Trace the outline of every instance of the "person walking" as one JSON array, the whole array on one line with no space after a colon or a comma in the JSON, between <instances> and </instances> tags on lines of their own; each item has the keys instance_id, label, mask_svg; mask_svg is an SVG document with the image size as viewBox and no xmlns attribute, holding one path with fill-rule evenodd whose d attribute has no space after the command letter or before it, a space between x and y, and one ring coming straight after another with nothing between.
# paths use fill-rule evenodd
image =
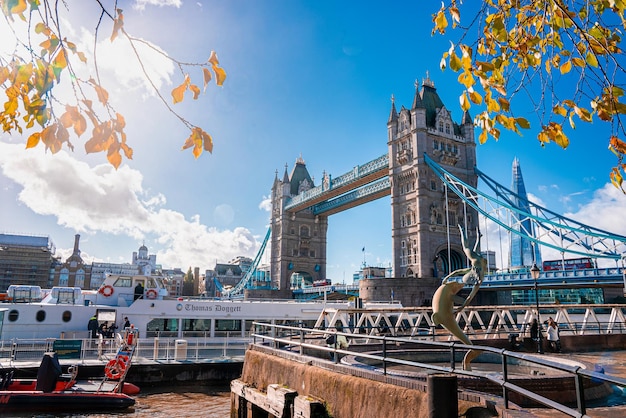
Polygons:
<instances>
[{"instance_id":1,"label":"person walking","mask_svg":"<svg viewBox=\"0 0 626 418\"><path fill-rule=\"evenodd\" d=\"M123 327L124 329L132 327L131 326L131 324L128 317L124 317L124 322L125 320Z\"/></svg>"},{"instance_id":2,"label":"person walking","mask_svg":"<svg viewBox=\"0 0 626 418\"><path fill-rule=\"evenodd\" d=\"M559 332L557 323L556 323L551 316L548 320L547 337L548 343L552 352L560 353L561 351Z\"/></svg>"},{"instance_id":3,"label":"person walking","mask_svg":"<svg viewBox=\"0 0 626 418\"><path fill-rule=\"evenodd\" d=\"M343 324L337 324L336 329L326 340L327 346L334 349L348 349L349 345L347 338L343 335L336 334L339 332L343 332ZM336 354L333 350L330 354L331 360L335 361L335 354Z\"/></svg>"},{"instance_id":4,"label":"person walking","mask_svg":"<svg viewBox=\"0 0 626 418\"><path fill-rule=\"evenodd\" d=\"M536 318L532 321L530 328L530 336L533 341L538 341L539 329L538 322Z\"/></svg>"}]
</instances>

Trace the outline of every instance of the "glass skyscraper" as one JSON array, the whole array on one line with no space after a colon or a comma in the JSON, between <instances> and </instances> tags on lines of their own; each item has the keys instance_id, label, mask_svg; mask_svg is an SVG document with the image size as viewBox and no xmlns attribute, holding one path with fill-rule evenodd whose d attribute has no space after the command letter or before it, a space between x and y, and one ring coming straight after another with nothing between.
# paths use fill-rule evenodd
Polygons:
<instances>
[{"instance_id":1,"label":"glass skyscraper","mask_svg":"<svg viewBox=\"0 0 626 418\"><path fill-rule=\"evenodd\" d=\"M511 232L509 255L509 265L512 270L527 268L531 267L535 263L540 267L542 262L539 244L533 244L529 237L534 237L534 231L532 222L529 218L513 212L512 217L513 229L519 233ZM512 200L513 205L523 212L530 213L530 209L519 160L515 157L512 167L512 184L511 188L515 195Z\"/></svg>"}]
</instances>

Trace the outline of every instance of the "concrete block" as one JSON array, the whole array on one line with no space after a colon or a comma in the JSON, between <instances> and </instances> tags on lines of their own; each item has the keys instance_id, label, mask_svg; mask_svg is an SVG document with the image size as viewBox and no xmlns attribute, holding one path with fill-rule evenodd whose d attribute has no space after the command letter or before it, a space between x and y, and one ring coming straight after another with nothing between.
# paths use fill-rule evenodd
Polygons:
<instances>
[{"instance_id":1,"label":"concrete block","mask_svg":"<svg viewBox=\"0 0 626 418\"><path fill-rule=\"evenodd\" d=\"M290 417L293 408L294 400L297 396L297 392L281 385L275 384L270 384L267 389L267 397L269 409L269 412L273 415L280 418L285 417Z\"/></svg>"}]
</instances>

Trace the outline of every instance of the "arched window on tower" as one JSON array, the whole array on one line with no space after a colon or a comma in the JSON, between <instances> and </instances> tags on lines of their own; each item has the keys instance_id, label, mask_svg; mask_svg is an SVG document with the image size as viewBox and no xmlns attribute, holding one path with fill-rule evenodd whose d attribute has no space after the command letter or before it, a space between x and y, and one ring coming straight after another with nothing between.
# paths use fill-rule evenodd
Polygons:
<instances>
[{"instance_id":1,"label":"arched window on tower","mask_svg":"<svg viewBox=\"0 0 626 418\"><path fill-rule=\"evenodd\" d=\"M444 121L439 121L438 128L440 132L443 132L444 131L443 122Z\"/></svg>"},{"instance_id":2,"label":"arched window on tower","mask_svg":"<svg viewBox=\"0 0 626 418\"><path fill-rule=\"evenodd\" d=\"M304 225L300 227L300 236L303 237L309 237L310 233L309 231L309 227L305 225Z\"/></svg>"}]
</instances>

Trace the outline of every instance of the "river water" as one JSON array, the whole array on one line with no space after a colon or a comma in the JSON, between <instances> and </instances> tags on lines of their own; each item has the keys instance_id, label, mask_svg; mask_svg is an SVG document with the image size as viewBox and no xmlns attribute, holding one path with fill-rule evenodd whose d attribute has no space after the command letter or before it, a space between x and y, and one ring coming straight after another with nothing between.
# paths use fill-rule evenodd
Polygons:
<instances>
[{"instance_id":1,"label":"river water","mask_svg":"<svg viewBox=\"0 0 626 418\"><path fill-rule=\"evenodd\" d=\"M66 414L43 414L25 413L11 414L11 417L50 418L62 417L67 418L97 418L118 417L149 418L195 417L226 418L230 416L230 390L229 386L218 387L214 386L180 386L176 387L141 388L141 393L135 396L136 403L132 408L119 412L105 413L101 411L96 413Z\"/></svg>"}]
</instances>

